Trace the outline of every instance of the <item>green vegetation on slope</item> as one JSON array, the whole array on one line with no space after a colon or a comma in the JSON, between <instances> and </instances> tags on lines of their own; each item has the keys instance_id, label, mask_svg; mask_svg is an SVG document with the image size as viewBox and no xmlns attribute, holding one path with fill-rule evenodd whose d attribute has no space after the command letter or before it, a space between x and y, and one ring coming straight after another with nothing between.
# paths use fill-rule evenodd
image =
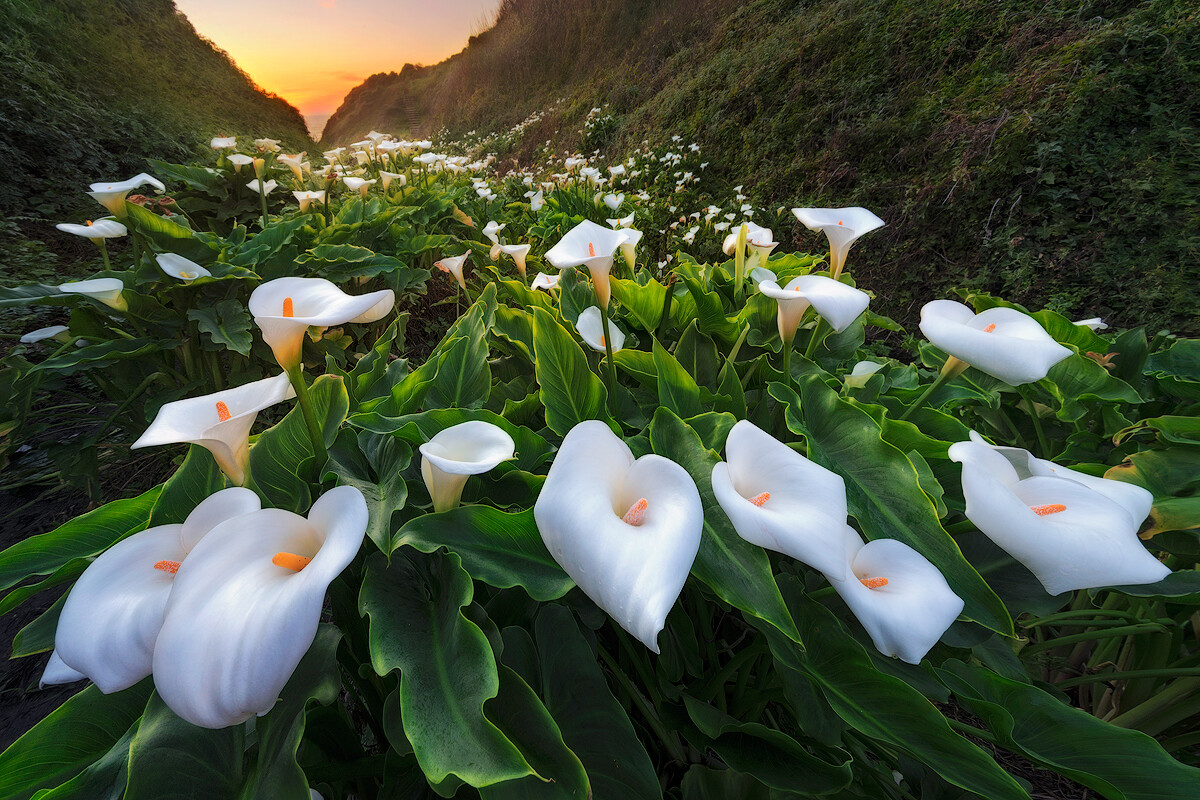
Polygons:
<instances>
[{"instance_id":1,"label":"green vegetation on slope","mask_svg":"<svg viewBox=\"0 0 1200 800\"><path fill-rule=\"evenodd\" d=\"M963 0L957 3L754 0L683 0L562 3L554 0L505 0L493 28L473 39L468 49L435 67L374 76L350 95L326 127L326 142L349 142L372 127L414 133L502 130L542 108L547 115L508 141L505 155L528 161L539 145L553 137L556 150L581 144L580 125L589 108L605 103L618 122L604 150L621 157L649 135L677 134L700 143L728 184L742 184L759 205L867 206L890 224L858 247L854 268L893 314L910 319L922 302L964 283L1065 313L1196 332L1200 275L1200 13L1186 0L1050 0ZM810 234L798 226L776 235L813 245Z\"/></svg>"},{"instance_id":2,"label":"green vegetation on slope","mask_svg":"<svg viewBox=\"0 0 1200 800\"><path fill-rule=\"evenodd\" d=\"M0 101L0 209L12 213L52 216L91 202L83 193L90 182L122 180L147 168L147 157L186 161L216 134L276 137L301 148L310 140L300 113L281 98L263 93L225 54L200 36L169 0L0 0L0 82L4 87Z\"/></svg>"}]
</instances>

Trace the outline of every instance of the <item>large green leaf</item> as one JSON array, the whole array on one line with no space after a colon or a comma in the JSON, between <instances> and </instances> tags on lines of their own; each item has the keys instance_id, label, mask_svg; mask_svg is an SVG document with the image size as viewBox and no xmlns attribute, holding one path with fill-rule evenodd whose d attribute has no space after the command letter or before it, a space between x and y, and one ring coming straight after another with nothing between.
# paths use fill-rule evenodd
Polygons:
<instances>
[{"instance_id":1,"label":"large green leaf","mask_svg":"<svg viewBox=\"0 0 1200 800\"><path fill-rule=\"evenodd\" d=\"M428 554L443 546L461 558L463 567L472 577L497 588L522 587L534 600L545 601L560 598L575 585L548 552L534 521L532 509L515 514L508 514L487 506L472 505L437 514L422 515L406 523L395 536L394 546L409 545Z\"/></svg>"},{"instance_id":2,"label":"large green leaf","mask_svg":"<svg viewBox=\"0 0 1200 800\"><path fill-rule=\"evenodd\" d=\"M296 264L335 282L362 277L373 277L382 273L404 268L404 263L393 256L375 252L365 247L347 244L320 244L300 256Z\"/></svg>"},{"instance_id":3,"label":"large green leaf","mask_svg":"<svg viewBox=\"0 0 1200 800\"><path fill-rule=\"evenodd\" d=\"M1148 522L1143 524L1140 537L1147 539L1167 531L1188 530L1200 527L1200 474L1200 449L1185 445L1133 453L1121 464L1106 471L1103 477L1136 484L1150 491L1155 497Z\"/></svg>"},{"instance_id":4,"label":"large green leaf","mask_svg":"<svg viewBox=\"0 0 1200 800\"><path fill-rule=\"evenodd\" d=\"M125 786L125 771L130 747L137 728L135 724L102 756L73 778L51 789L40 790L32 796L32 800L121 800Z\"/></svg>"},{"instance_id":5,"label":"large green leaf","mask_svg":"<svg viewBox=\"0 0 1200 800\"><path fill-rule=\"evenodd\" d=\"M922 489L917 469L903 452L883 440L880 428L870 416L841 398L818 378L810 375L798 380L802 396L780 383L771 383L769 390L772 396L787 407L785 417L789 428L806 439L809 459L845 478L849 511L859 523L868 539L896 538L921 553L941 571L956 594L965 601L964 615L1002 634L1013 635L1012 621L1003 603L965 559L954 540L943 529L933 502Z\"/></svg>"},{"instance_id":6,"label":"large green leaf","mask_svg":"<svg viewBox=\"0 0 1200 800\"><path fill-rule=\"evenodd\" d=\"M153 687L148 678L125 691L105 696L94 686L90 686L69 699L0 754L0 799L15 800L27 797L40 788L55 786L69 779L106 754L139 718Z\"/></svg>"},{"instance_id":7,"label":"large green leaf","mask_svg":"<svg viewBox=\"0 0 1200 800\"><path fill-rule=\"evenodd\" d=\"M1089 411L1082 401L1091 400L1114 401L1129 403L1140 403L1142 399L1134 389L1123 381L1113 376L1092 358L1075 353L1052 366L1041 385L1047 386L1061 405L1057 414L1060 419L1073 422L1082 418Z\"/></svg>"},{"instance_id":8,"label":"large green leaf","mask_svg":"<svg viewBox=\"0 0 1200 800\"><path fill-rule=\"evenodd\" d=\"M935 669L938 675L968 709L982 719L999 743L1040 765L1061 774L1113 800L1193 800L1200 795L1200 769L1183 765L1167 754L1154 739L1141 732L1115 726L1071 706L1033 686L1005 678L985 669L952 660Z\"/></svg>"},{"instance_id":9,"label":"large green leaf","mask_svg":"<svg viewBox=\"0 0 1200 800\"><path fill-rule=\"evenodd\" d=\"M1145 374L1155 378L1160 388L1173 396L1189 399L1200 399L1200 339L1181 339L1173 343L1168 349L1152 354L1148 359L1145 366Z\"/></svg>"},{"instance_id":10,"label":"large green leaf","mask_svg":"<svg viewBox=\"0 0 1200 800\"><path fill-rule=\"evenodd\" d=\"M75 518L51 532L27 538L0 552L0 589L7 589L30 576L50 574L73 559L94 556L132 533L142 530L147 526L153 508L162 490L161 485L133 498L115 501Z\"/></svg>"},{"instance_id":11,"label":"large green leaf","mask_svg":"<svg viewBox=\"0 0 1200 800\"><path fill-rule=\"evenodd\" d=\"M301 409L297 404L281 422L261 434L251 448L249 458L251 479L271 507L306 513L312 501L308 482L303 475L302 465L315 457L319 463L324 461L326 453L315 454ZM318 424L321 428L326 448L332 446L339 428L350 408L344 380L341 376L322 375L308 389Z\"/></svg>"},{"instance_id":12,"label":"large green leaf","mask_svg":"<svg viewBox=\"0 0 1200 800\"><path fill-rule=\"evenodd\" d=\"M650 425L650 437L654 452L671 460L683 467L697 484L704 509L704 527L700 547L691 572L723 599L747 614L769 622L794 641L800 641L796 629L776 585L766 551L747 542L739 536L712 493L711 476L713 468L720 460L715 453L705 448L696 432L667 409L659 408Z\"/></svg>"},{"instance_id":13,"label":"large green leaf","mask_svg":"<svg viewBox=\"0 0 1200 800\"><path fill-rule=\"evenodd\" d=\"M568 331L556 321L552 315L540 308L533 308L534 324L535 372L542 402L545 407L547 425L562 437L579 422L591 419L607 420L605 407L607 396L603 382L590 370L583 351Z\"/></svg>"},{"instance_id":14,"label":"large green leaf","mask_svg":"<svg viewBox=\"0 0 1200 800\"><path fill-rule=\"evenodd\" d=\"M179 342L172 340L159 340L144 338L120 339L88 345L84 347L76 348L47 359L34 366L29 372L53 372L61 376L68 376L82 370L123 360L142 359L150 354L172 349L179 346Z\"/></svg>"},{"instance_id":15,"label":"large green leaf","mask_svg":"<svg viewBox=\"0 0 1200 800\"><path fill-rule=\"evenodd\" d=\"M477 788L536 774L517 748L484 714L484 703L499 693L499 678L491 647L482 630L463 616L462 609L472 601L472 583L456 554L427 556L410 549L394 553L390 566L381 553L370 558L360 596L360 611L370 616L369 642L372 665L379 676L400 669L399 693L403 732L430 783L437 785L455 777Z\"/></svg>"},{"instance_id":16,"label":"large green leaf","mask_svg":"<svg viewBox=\"0 0 1200 800\"><path fill-rule=\"evenodd\" d=\"M486 338L493 324L496 301L495 285L489 285L466 313L458 319L436 350L437 371L424 396L424 408L443 408L452 407L475 408L482 406L490 391L491 379Z\"/></svg>"},{"instance_id":17,"label":"large green leaf","mask_svg":"<svg viewBox=\"0 0 1200 800\"><path fill-rule=\"evenodd\" d=\"M692 417L701 413L700 390L696 382L673 356L655 339L653 343L653 356L657 377L657 387L660 406L669 409L679 417Z\"/></svg>"},{"instance_id":18,"label":"large green leaf","mask_svg":"<svg viewBox=\"0 0 1200 800\"><path fill-rule=\"evenodd\" d=\"M235 299L228 299L187 310L187 318L191 321L196 322L199 330L206 335L216 344L221 345L244 356L249 356L253 340L251 332L252 324L251 319L243 303Z\"/></svg>"},{"instance_id":19,"label":"large green leaf","mask_svg":"<svg viewBox=\"0 0 1200 800\"><path fill-rule=\"evenodd\" d=\"M181 524L200 502L224 487L226 479L207 448L192 444L181 466L163 485L150 515L149 525Z\"/></svg>"},{"instance_id":20,"label":"large green leaf","mask_svg":"<svg viewBox=\"0 0 1200 800\"><path fill-rule=\"evenodd\" d=\"M302 216L289 220L277 221L271 224L264 230L244 242L229 259L231 264L238 267L256 268L279 253L308 222L307 217Z\"/></svg>"},{"instance_id":21,"label":"large green leaf","mask_svg":"<svg viewBox=\"0 0 1200 800\"><path fill-rule=\"evenodd\" d=\"M627 309L643 330L651 332L657 329L662 316L666 292L666 287L651 278L642 286L633 280L615 278L611 278L610 283L613 297Z\"/></svg>"},{"instance_id":22,"label":"large green leaf","mask_svg":"<svg viewBox=\"0 0 1200 800\"><path fill-rule=\"evenodd\" d=\"M192 800L227 800L234 796L242 780L243 756L243 726L237 725L221 729L200 728L178 717L155 692L151 696L130 749L125 800L153 800L180 795L182 787L186 787L186 796Z\"/></svg>"},{"instance_id":23,"label":"large green leaf","mask_svg":"<svg viewBox=\"0 0 1200 800\"><path fill-rule=\"evenodd\" d=\"M339 484L357 487L366 500L369 513L367 535L383 553L390 553L394 546L392 536L392 514L403 508L407 500L407 485L401 473L410 463L412 451L408 445L394 437L363 431L356 437L353 429L342 429L330 452L324 478L334 477Z\"/></svg>"}]
</instances>

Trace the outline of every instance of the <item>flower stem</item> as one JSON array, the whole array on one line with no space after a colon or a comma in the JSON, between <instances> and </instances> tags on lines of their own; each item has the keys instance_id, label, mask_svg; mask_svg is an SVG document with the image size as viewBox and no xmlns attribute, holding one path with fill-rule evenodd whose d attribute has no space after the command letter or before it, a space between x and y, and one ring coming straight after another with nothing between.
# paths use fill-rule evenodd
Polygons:
<instances>
[{"instance_id":1,"label":"flower stem","mask_svg":"<svg viewBox=\"0 0 1200 800\"><path fill-rule=\"evenodd\" d=\"M791 388L791 375L790 368L794 339L783 340L781 355L781 371L783 372L785 385Z\"/></svg>"},{"instance_id":2,"label":"flower stem","mask_svg":"<svg viewBox=\"0 0 1200 800\"><path fill-rule=\"evenodd\" d=\"M303 369L299 365L286 373L295 390L308 431L315 457L319 458L322 453L326 450L321 429L317 422L316 417L304 378Z\"/></svg>"},{"instance_id":3,"label":"flower stem","mask_svg":"<svg viewBox=\"0 0 1200 800\"><path fill-rule=\"evenodd\" d=\"M905 411L898 419L902 421L907 419L910 414L924 403L929 396L942 386L965 370L970 365L951 355L945 363L934 381Z\"/></svg>"},{"instance_id":4,"label":"flower stem","mask_svg":"<svg viewBox=\"0 0 1200 800\"><path fill-rule=\"evenodd\" d=\"M1028 413L1032 421L1038 442L1040 451L1040 456L1045 459L1051 459L1052 453L1032 397L1030 393L1023 387L1018 387L1017 391L1024 400L1028 406Z\"/></svg>"},{"instance_id":5,"label":"flower stem","mask_svg":"<svg viewBox=\"0 0 1200 800\"><path fill-rule=\"evenodd\" d=\"M609 310L607 306L602 312L602 318L604 334L604 341L607 361L608 403L610 412L614 417L619 418L618 405L616 390L616 373L611 344L609 316Z\"/></svg>"},{"instance_id":6,"label":"flower stem","mask_svg":"<svg viewBox=\"0 0 1200 800\"><path fill-rule=\"evenodd\" d=\"M102 258L104 268L107 272L111 270L111 265L107 249L106 242L102 239L97 240Z\"/></svg>"},{"instance_id":7,"label":"flower stem","mask_svg":"<svg viewBox=\"0 0 1200 800\"><path fill-rule=\"evenodd\" d=\"M740 308L742 304L743 286L745 274L747 227L744 222L739 229L735 250L735 265L734 290L735 310Z\"/></svg>"},{"instance_id":8,"label":"flower stem","mask_svg":"<svg viewBox=\"0 0 1200 800\"><path fill-rule=\"evenodd\" d=\"M805 357L811 360L820 342L823 341L828 332L825 321L822 317L818 316L811 336L805 352Z\"/></svg>"},{"instance_id":9,"label":"flower stem","mask_svg":"<svg viewBox=\"0 0 1200 800\"><path fill-rule=\"evenodd\" d=\"M267 227L267 221L268 213L265 189L264 184L264 178L260 177L257 181L261 207L261 223L264 231Z\"/></svg>"}]
</instances>

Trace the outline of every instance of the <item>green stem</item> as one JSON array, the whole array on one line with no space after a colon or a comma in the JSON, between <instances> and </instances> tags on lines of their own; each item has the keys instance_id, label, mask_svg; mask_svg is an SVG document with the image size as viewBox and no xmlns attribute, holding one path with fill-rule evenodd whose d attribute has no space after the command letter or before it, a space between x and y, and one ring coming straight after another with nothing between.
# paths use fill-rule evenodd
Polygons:
<instances>
[{"instance_id":1,"label":"green stem","mask_svg":"<svg viewBox=\"0 0 1200 800\"><path fill-rule=\"evenodd\" d=\"M783 372L785 385L791 388L791 374L790 369L794 340L789 339L783 342L781 353L781 371Z\"/></svg>"},{"instance_id":2,"label":"green stem","mask_svg":"<svg viewBox=\"0 0 1200 800\"><path fill-rule=\"evenodd\" d=\"M1110 720L1111 724L1126 728L1134 728L1148 732L1147 727L1157 715L1173 713L1182 704L1186 706L1191 703L1184 703L1195 691L1200 690L1200 677L1189 677L1176 680L1149 700L1130 710ZM1156 721L1155 727L1160 731L1170 726L1159 727L1162 721Z\"/></svg>"},{"instance_id":3,"label":"green stem","mask_svg":"<svg viewBox=\"0 0 1200 800\"><path fill-rule=\"evenodd\" d=\"M951 718L946 718L946 722L954 729L963 733L982 739L991 743L997 743L995 737L988 731L983 730Z\"/></svg>"},{"instance_id":4,"label":"green stem","mask_svg":"<svg viewBox=\"0 0 1200 800\"><path fill-rule=\"evenodd\" d=\"M1050 459L1052 456L1052 452L1045 434L1042 423L1038 414L1031 394L1023 387L1018 387L1018 392L1028 405L1028 412L1033 424L1039 445L1040 452L1040 456L1045 459Z\"/></svg>"},{"instance_id":5,"label":"green stem","mask_svg":"<svg viewBox=\"0 0 1200 800\"><path fill-rule=\"evenodd\" d=\"M107 272L111 270L111 265L106 243L103 239L98 239L97 241L102 258L104 268Z\"/></svg>"},{"instance_id":6,"label":"green stem","mask_svg":"<svg viewBox=\"0 0 1200 800\"><path fill-rule=\"evenodd\" d=\"M619 408L616 390L617 382L614 359L611 344L611 340L609 316L609 310L606 306L602 311L602 318L604 333L604 341L606 354L609 409L614 418L619 419Z\"/></svg>"},{"instance_id":7,"label":"green stem","mask_svg":"<svg viewBox=\"0 0 1200 800\"><path fill-rule=\"evenodd\" d=\"M597 651L603 662L617 681L638 707L651 729L663 744L673 760L683 763L687 761L686 754L676 735L668 730L658 716L655 709L619 667L611 656L601 646Z\"/></svg>"},{"instance_id":8,"label":"green stem","mask_svg":"<svg viewBox=\"0 0 1200 800\"><path fill-rule=\"evenodd\" d=\"M945 363L934 382L929 385L926 389L905 411L898 419L902 421L907 419L910 414L923 404L929 396L946 383L961 373L968 365L951 355Z\"/></svg>"},{"instance_id":9,"label":"green stem","mask_svg":"<svg viewBox=\"0 0 1200 800\"><path fill-rule=\"evenodd\" d=\"M805 352L805 357L811 360L820 342L822 342L828 333L827 326L824 319L818 316L810 339Z\"/></svg>"},{"instance_id":10,"label":"green stem","mask_svg":"<svg viewBox=\"0 0 1200 800\"><path fill-rule=\"evenodd\" d=\"M286 372L295 390L309 434L315 457L319 458L326 450L321 429L317 422L316 417L304 378L303 369L298 366Z\"/></svg>"},{"instance_id":11,"label":"green stem","mask_svg":"<svg viewBox=\"0 0 1200 800\"><path fill-rule=\"evenodd\" d=\"M1088 683L1158 677L1189 677L1200 676L1200 668L1185 668L1177 669L1163 668L1099 673L1080 676L1055 683L1056 688L1063 689Z\"/></svg>"},{"instance_id":12,"label":"green stem","mask_svg":"<svg viewBox=\"0 0 1200 800\"><path fill-rule=\"evenodd\" d=\"M263 177L259 177L257 181L258 191L260 197L261 211L261 224L264 231L267 227L267 221L268 213L266 196Z\"/></svg>"},{"instance_id":13,"label":"green stem","mask_svg":"<svg viewBox=\"0 0 1200 800\"><path fill-rule=\"evenodd\" d=\"M1096 630L1061 637L1027 646L1022 653L1029 655L1069 644L1100 639L1105 639L1121 636L1165 632L1163 626L1153 623L1141 623L1137 624Z\"/></svg>"}]
</instances>

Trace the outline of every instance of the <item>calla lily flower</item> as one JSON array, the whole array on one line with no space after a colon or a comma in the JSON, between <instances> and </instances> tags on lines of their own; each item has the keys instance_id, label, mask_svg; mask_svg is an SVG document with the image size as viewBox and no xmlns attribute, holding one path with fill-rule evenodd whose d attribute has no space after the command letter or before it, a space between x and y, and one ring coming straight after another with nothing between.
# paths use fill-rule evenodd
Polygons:
<instances>
[{"instance_id":1,"label":"calla lily flower","mask_svg":"<svg viewBox=\"0 0 1200 800\"><path fill-rule=\"evenodd\" d=\"M242 167L252 164L255 160L247 155L239 153L232 153L227 156L228 161L234 166L235 173L239 172Z\"/></svg>"},{"instance_id":2,"label":"calla lily flower","mask_svg":"<svg viewBox=\"0 0 1200 800\"><path fill-rule=\"evenodd\" d=\"M1110 327L1107 323L1103 322L1102 318L1096 317L1077 321L1072 323L1078 326L1085 326L1091 329L1092 331L1105 330Z\"/></svg>"},{"instance_id":3,"label":"calla lily flower","mask_svg":"<svg viewBox=\"0 0 1200 800\"><path fill-rule=\"evenodd\" d=\"M961 613L965 603L951 589L940 571L923 556L908 545L893 539L878 539L865 544L857 532L846 525L844 541L846 569L845 578L826 577L866 630L876 648L885 655L896 657L910 664L917 665Z\"/></svg>"},{"instance_id":4,"label":"calla lily flower","mask_svg":"<svg viewBox=\"0 0 1200 800\"><path fill-rule=\"evenodd\" d=\"M540 189L530 197L530 210L535 213L543 207L544 203L544 192Z\"/></svg>"},{"instance_id":5,"label":"calla lily flower","mask_svg":"<svg viewBox=\"0 0 1200 800\"><path fill-rule=\"evenodd\" d=\"M265 183L257 179L253 179L247 183L248 188L256 192L260 192L265 195L268 195L277 188L278 184L274 179L267 180Z\"/></svg>"},{"instance_id":6,"label":"calla lily flower","mask_svg":"<svg viewBox=\"0 0 1200 800\"><path fill-rule=\"evenodd\" d=\"M626 226L620 231L626 236L619 248L627 267L631 270L635 269L636 259L636 248L643 236L643 232Z\"/></svg>"},{"instance_id":7,"label":"calla lily flower","mask_svg":"<svg viewBox=\"0 0 1200 800\"><path fill-rule=\"evenodd\" d=\"M992 446L972 431L970 441L956 443L949 448L950 459L962 463L962 483L968 517L983 533L1032 571L1050 594L1085 588L1152 583L1162 579L1171 572L1142 546L1136 532L1154 503L1151 493L1133 484L1091 476L1036 457L1023 449Z\"/></svg>"},{"instance_id":8,"label":"calla lily flower","mask_svg":"<svg viewBox=\"0 0 1200 800\"><path fill-rule=\"evenodd\" d=\"M807 275L794 278L781 288L774 280L764 280L757 285L761 293L778 301L777 323L781 339L789 344L793 339L805 310L811 305L821 317L825 319L836 332L844 330L868 307L870 298L866 293L835 280L822 276Z\"/></svg>"},{"instance_id":9,"label":"calla lily flower","mask_svg":"<svg viewBox=\"0 0 1200 800\"><path fill-rule=\"evenodd\" d=\"M58 325L42 328L32 331L21 336L19 340L21 344L31 344L51 338L65 340L65 337L59 336L69 330L68 326Z\"/></svg>"},{"instance_id":10,"label":"calla lily flower","mask_svg":"<svg viewBox=\"0 0 1200 800\"><path fill-rule=\"evenodd\" d=\"M297 200L299 204L299 211L302 213L308 211L314 201L324 205L326 193L323 189L318 191L293 191L293 195Z\"/></svg>"},{"instance_id":11,"label":"calla lily flower","mask_svg":"<svg viewBox=\"0 0 1200 800\"><path fill-rule=\"evenodd\" d=\"M604 204L613 211L619 209L625 198L625 194L612 194L610 193L603 198Z\"/></svg>"},{"instance_id":12,"label":"calla lily flower","mask_svg":"<svg viewBox=\"0 0 1200 800\"><path fill-rule=\"evenodd\" d=\"M357 191L364 197L368 195L370 187L376 183L376 179L366 179L350 176L346 176L342 180L351 191Z\"/></svg>"},{"instance_id":13,"label":"calla lily flower","mask_svg":"<svg viewBox=\"0 0 1200 800\"><path fill-rule=\"evenodd\" d=\"M66 665L58 655L56 651L52 651L39 683L39 689L43 689L49 685L65 684L87 679L87 675L77 671Z\"/></svg>"},{"instance_id":14,"label":"calla lily flower","mask_svg":"<svg viewBox=\"0 0 1200 800\"><path fill-rule=\"evenodd\" d=\"M306 166L312 166L306 162L302 162L306 153L302 152L295 155L279 155L277 161L289 167L297 181L303 181L303 173Z\"/></svg>"},{"instance_id":15,"label":"calla lily flower","mask_svg":"<svg viewBox=\"0 0 1200 800\"><path fill-rule=\"evenodd\" d=\"M307 518L279 509L264 509L229 519L211 529L193 550L175 578L153 654L153 674L157 692L178 716L206 729L228 727L270 710L316 635L327 588L354 558L363 542L369 511L359 489L343 485L325 493L312 505Z\"/></svg>"},{"instance_id":16,"label":"calla lily flower","mask_svg":"<svg viewBox=\"0 0 1200 800\"><path fill-rule=\"evenodd\" d=\"M778 244L774 239L772 230L748 221L743 223L747 229L746 236L746 242L753 252L760 253L765 250L768 255ZM733 256L739 232L735 231L725 237L722 247L724 253L728 256ZM762 261L765 262L765 256L762 256Z\"/></svg>"},{"instance_id":17,"label":"calla lily flower","mask_svg":"<svg viewBox=\"0 0 1200 800\"><path fill-rule=\"evenodd\" d=\"M548 290L557 289L561 275L549 275L539 272L535 277L530 286L534 289L541 289Z\"/></svg>"},{"instance_id":18,"label":"calla lily flower","mask_svg":"<svg viewBox=\"0 0 1200 800\"><path fill-rule=\"evenodd\" d=\"M711 479L715 497L741 537L755 545L786 554L826 574L841 578L845 571L843 536L846 528L847 508L845 483L842 477L813 462L748 421L742 420L735 424L728 436L725 447L727 461L714 465Z\"/></svg>"},{"instance_id":19,"label":"calla lily flower","mask_svg":"<svg viewBox=\"0 0 1200 800\"><path fill-rule=\"evenodd\" d=\"M611 294L609 275L611 271L614 255L620 246L631 240L631 229L613 230L600 226L589 220L584 220L574 227L553 247L546 254L547 261L560 270L570 267L587 266L601 307L607 309Z\"/></svg>"},{"instance_id":20,"label":"calla lily flower","mask_svg":"<svg viewBox=\"0 0 1200 800\"><path fill-rule=\"evenodd\" d=\"M633 225L635 218L635 212L631 212L627 216L620 218L616 218L606 219L606 222L613 228L629 228Z\"/></svg>"},{"instance_id":21,"label":"calla lily flower","mask_svg":"<svg viewBox=\"0 0 1200 800\"><path fill-rule=\"evenodd\" d=\"M500 243L495 243L491 249L490 254L490 258L498 263L498 258L501 253L509 255L514 261L520 275L524 278L526 274L526 258L531 248L530 244L507 245Z\"/></svg>"},{"instance_id":22,"label":"calla lily flower","mask_svg":"<svg viewBox=\"0 0 1200 800\"><path fill-rule=\"evenodd\" d=\"M846 257L853 244L863 235L885 225L884 221L873 213L862 207L833 208L793 208L792 212L800 222L811 230L825 232L830 245L831 278L837 279L843 269Z\"/></svg>"},{"instance_id":23,"label":"calla lily flower","mask_svg":"<svg viewBox=\"0 0 1200 800\"><path fill-rule=\"evenodd\" d=\"M118 278L102 278L82 281L65 283L58 286L60 292L79 294L89 297L119 311L124 311L128 310L128 305L122 294L125 284Z\"/></svg>"},{"instance_id":24,"label":"calla lily flower","mask_svg":"<svg viewBox=\"0 0 1200 800\"><path fill-rule=\"evenodd\" d=\"M348 323L368 323L381 319L391 311L395 302L395 295L391 288L356 296L347 295L329 281L317 278L285 277L263 283L252 292L247 307L262 332L264 341L271 347L279 364L288 372L299 365L304 337L309 326L326 327Z\"/></svg>"},{"instance_id":25,"label":"calla lily flower","mask_svg":"<svg viewBox=\"0 0 1200 800\"><path fill-rule=\"evenodd\" d=\"M498 223L493 220L489 220L482 230L483 235L495 245L499 243L498 232L507 226L506 224Z\"/></svg>"},{"instance_id":26,"label":"calla lily flower","mask_svg":"<svg viewBox=\"0 0 1200 800\"><path fill-rule=\"evenodd\" d=\"M483 421L469 421L443 430L419 447L422 457L421 472L437 513L457 507L468 476L488 472L502 462L514 457L515 443L509 434L497 426Z\"/></svg>"},{"instance_id":27,"label":"calla lily flower","mask_svg":"<svg viewBox=\"0 0 1200 800\"><path fill-rule=\"evenodd\" d=\"M162 525L136 533L105 550L81 575L65 601L56 631L54 655L41 681L46 684L75 681L79 673L91 679L104 694L126 689L151 674L156 641L163 623L165 608L180 568L196 545L220 523L260 510L258 495L248 489L232 488L215 493L197 505L182 524ZM75 673L64 672L59 664Z\"/></svg>"},{"instance_id":28,"label":"calla lily flower","mask_svg":"<svg viewBox=\"0 0 1200 800\"><path fill-rule=\"evenodd\" d=\"M214 137L210 143L211 149L226 149L236 147L236 137Z\"/></svg>"},{"instance_id":29,"label":"calla lily flower","mask_svg":"<svg viewBox=\"0 0 1200 800\"><path fill-rule=\"evenodd\" d=\"M259 411L296 395L287 375L279 375L212 394L171 402L162 406L151 425L130 448L135 449L143 447L184 442L197 444L209 450L220 468L235 485L245 485L248 477L249 434Z\"/></svg>"},{"instance_id":30,"label":"calla lily flower","mask_svg":"<svg viewBox=\"0 0 1200 800\"><path fill-rule=\"evenodd\" d=\"M98 244L103 239L120 237L127 234L127 228L122 224L110 218L93 221L89 221L85 226L71 223L60 223L55 226L58 230L69 233L89 239Z\"/></svg>"},{"instance_id":31,"label":"calla lily flower","mask_svg":"<svg viewBox=\"0 0 1200 800\"><path fill-rule=\"evenodd\" d=\"M1071 355L1071 350L1056 342L1035 319L1014 309L995 307L976 314L966 305L951 300L937 300L926 304L921 311L920 329L929 341L950 355L986 373L1015 386L1037 381L1045 377L1051 367Z\"/></svg>"},{"instance_id":32,"label":"calla lily flower","mask_svg":"<svg viewBox=\"0 0 1200 800\"><path fill-rule=\"evenodd\" d=\"M407 181L406 175L399 173L393 173L381 170L379 174L382 184L383 189L386 193L392 181L396 181L399 186L405 186Z\"/></svg>"},{"instance_id":33,"label":"calla lily flower","mask_svg":"<svg viewBox=\"0 0 1200 800\"><path fill-rule=\"evenodd\" d=\"M122 182L108 183L92 183L88 194L108 209L119 218L126 216L125 201L127 195L134 189L147 184L151 185L160 191L165 191L165 185L155 178L145 173L140 173L132 178Z\"/></svg>"},{"instance_id":34,"label":"calla lily flower","mask_svg":"<svg viewBox=\"0 0 1200 800\"><path fill-rule=\"evenodd\" d=\"M534 507L534 520L551 555L584 592L628 632L657 654L657 637L686 580L699 547L703 522L703 509L698 490L686 470L669 460L651 453L635 460L628 446L603 423L595 420L580 422L565 436Z\"/></svg>"},{"instance_id":35,"label":"calla lily flower","mask_svg":"<svg viewBox=\"0 0 1200 800\"><path fill-rule=\"evenodd\" d=\"M465 293L466 289L465 279L463 275L463 268L470 254L469 252L459 256L451 257L445 257L439 261L435 262L433 266L444 272L448 273L457 281Z\"/></svg>"},{"instance_id":36,"label":"calla lily flower","mask_svg":"<svg viewBox=\"0 0 1200 800\"><path fill-rule=\"evenodd\" d=\"M261 152L278 152L280 149L280 140L276 140L268 138L253 139L256 148Z\"/></svg>"},{"instance_id":37,"label":"calla lily flower","mask_svg":"<svg viewBox=\"0 0 1200 800\"><path fill-rule=\"evenodd\" d=\"M844 377L844 381L845 385L851 388L861 389L865 386L870 377L883 368L884 364L868 361L859 361L853 367L850 373Z\"/></svg>"},{"instance_id":38,"label":"calla lily flower","mask_svg":"<svg viewBox=\"0 0 1200 800\"><path fill-rule=\"evenodd\" d=\"M162 253L155 256L157 263L164 272L172 277L188 282L201 277L211 277L211 272L188 259L173 253Z\"/></svg>"},{"instance_id":39,"label":"calla lily flower","mask_svg":"<svg viewBox=\"0 0 1200 800\"><path fill-rule=\"evenodd\" d=\"M594 349L602 353L606 352L606 346L603 328L602 312L595 306L590 306L581 312L576 322L576 327L583 341ZM611 343L611 351L615 353L622 349L626 337L614 323L610 323Z\"/></svg>"}]
</instances>

